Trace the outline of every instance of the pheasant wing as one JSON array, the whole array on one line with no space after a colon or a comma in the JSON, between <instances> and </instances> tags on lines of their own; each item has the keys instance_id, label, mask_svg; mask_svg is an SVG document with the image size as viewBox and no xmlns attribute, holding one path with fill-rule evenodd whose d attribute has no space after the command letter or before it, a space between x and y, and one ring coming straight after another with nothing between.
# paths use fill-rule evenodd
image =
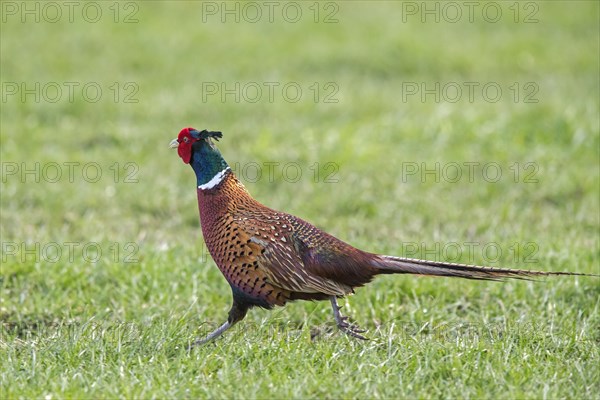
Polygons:
<instances>
[{"instance_id":1,"label":"pheasant wing","mask_svg":"<svg viewBox=\"0 0 600 400\"><path fill-rule=\"evenodd\" d=\"M282 213L265 221L263 218L244 221L243 226L250 237L250 241L261 249L256 259L259 267L273 285L292 292L307 293L321 293L327 295L342 296L352 292L353 287L362 285L371 280L374 269L363 259L367 254L358 250L296 217Z\"/></svg>"}]
</instances>

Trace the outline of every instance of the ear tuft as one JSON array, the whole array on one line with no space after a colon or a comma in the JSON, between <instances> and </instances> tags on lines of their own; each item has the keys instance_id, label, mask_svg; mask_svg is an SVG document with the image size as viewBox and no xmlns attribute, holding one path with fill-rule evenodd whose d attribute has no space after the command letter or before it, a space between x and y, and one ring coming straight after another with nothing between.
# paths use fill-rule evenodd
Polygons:
<instances>
[{"instance_id":1,"label":"ear tuft","mask_svg":"<svg viewBox=\"0 0 600 400\"><path fill-rule=\"evenodd\" d=\"M200 139L204 139L213 138L218 141L223 136L222 132L218 131L212 131L202 130L199 135Z\"/></svg>"}]
</instances>

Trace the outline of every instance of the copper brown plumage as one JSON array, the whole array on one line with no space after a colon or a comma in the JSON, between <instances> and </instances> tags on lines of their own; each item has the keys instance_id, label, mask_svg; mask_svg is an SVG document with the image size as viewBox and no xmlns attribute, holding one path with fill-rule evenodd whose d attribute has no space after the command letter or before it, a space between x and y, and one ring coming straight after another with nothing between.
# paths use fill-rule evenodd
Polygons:
<instances>
[{"instance_id":1,"label":"copper brown plumage","mask_svg":"<svg viewBox=\"0 0 600 400\"><path fill-rule=\"evenodd\" d=\"M232 288L233 302L228 319L223 325L196 344L204 343L217 337L245 316L249 308L257 306L269 309L294 300L330 300L337 326L348 335L363 339L362 330L348 323L346 318L341 316L336 299L352 293L357 288L371 281L376 275L408 273L485 280L497 280L505 278L527 278L549 275L587 275L578 273L534 271L486 267L412 259L374 254L357 249L297 217L268 208L254 199L233 173L211 140L222 137L220 132L200 131L186 127L172 143L185 163L190 163L196 174L198 186L197 193L202 230L208 251Z\"/></svg>"}]
</instances>

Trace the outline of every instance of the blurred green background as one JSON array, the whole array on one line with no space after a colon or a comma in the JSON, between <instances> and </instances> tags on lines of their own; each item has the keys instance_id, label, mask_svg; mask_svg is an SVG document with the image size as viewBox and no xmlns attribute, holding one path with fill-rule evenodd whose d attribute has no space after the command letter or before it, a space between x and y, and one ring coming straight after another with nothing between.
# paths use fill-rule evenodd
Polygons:
<instances>
[{"instance_id":1,"label":"blurred green background","mask_svg":"<svg viewBox=\"0 0 600 400\"><path fill-rule=\"evenodd\" d=\"M223 322L230 304L230 289L206 252L201 236L193 173L166 144L185 126L224 131L219 148L255 197L268 206L295 214L360 248L375 252L443 260L447 243L460 250L456 261L518 268L598 273L599 217L599 3L594 1L510 2L430 2L27 2L3 1L1 31L1 214L2 258L0 319L2 323L2 391L6 397L115 397L398 397L590 397L599 390L598 278L558 278L544 283L514 282L503 284L385 276L350 298L346 313L369 329L373 341L365 344L327 333L333 325L328 304L300 303L272 312L255 310L222 340L190 354L182 348L199 333L198 326ZM464 325L501 328L503 335L474 340L458 328ZM417 327L417 336L391 330L394 320ZM430 333L440 326L456 328L452 341ZM495 165L502 174L495 180L484 174L484 165ZM494 258L481 251L487 243L503 252ZM461 165L462 179L445 166ZM476 163L472 181L465 163ZM440 163L438 173L420 175ZM313 342L314 328L326 331Z\"/></svg>"}]
</instances>

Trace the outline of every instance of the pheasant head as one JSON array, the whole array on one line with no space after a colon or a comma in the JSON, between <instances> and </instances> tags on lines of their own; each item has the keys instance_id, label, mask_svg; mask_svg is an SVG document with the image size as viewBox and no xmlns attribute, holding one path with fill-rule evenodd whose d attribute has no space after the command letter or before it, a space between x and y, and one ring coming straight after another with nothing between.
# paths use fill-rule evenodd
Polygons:
<instances>
[{"instance_id":1,"label":"pheasant head","mask_svg":"<svg viewBox=\"0 0 600 400\"><path fill-rule=\"evenodd\" d=\"M178 154L186 164L190 164L196 175L199 189L209 189L215 186L221 181L225 174L230 168L211 139L217 140L222 137L222 132L209 131L205 130L199 131L193 128L184 128L180 132L177 138L171 141L170 148L177 148Z\"/></svg>"}]
</instances>

